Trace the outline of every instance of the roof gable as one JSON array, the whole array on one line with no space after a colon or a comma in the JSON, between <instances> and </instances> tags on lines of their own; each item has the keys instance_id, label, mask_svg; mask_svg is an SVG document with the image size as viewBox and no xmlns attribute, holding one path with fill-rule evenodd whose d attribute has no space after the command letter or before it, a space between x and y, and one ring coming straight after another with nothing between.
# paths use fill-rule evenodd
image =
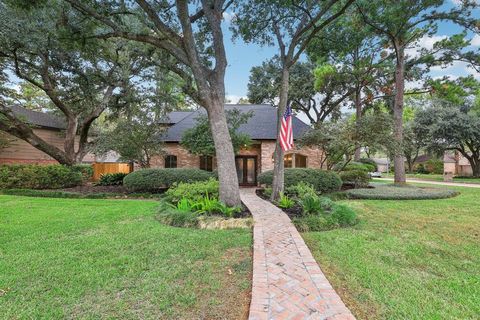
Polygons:
<instances>
[{"instance_id":1,"label":"roof gable","mask_svg":"<svg viewBox=\"0 0 480 320\"><path fill-rule=\"evenodd\" d=\"M254 140L276 140L277 134L277 109L270 105L260 104L259 105L253 104L246 105L244 104L225 104L225 110L231 110L236 109L246 113L252 111L253 115L247 122L239 127L238 132L247 134ZM169 128L163 139L166 142L180 142L185 131L195 126L197 122L197 118L201 115L206 114L206 110L202 108L191 112L180 121ZM297 138L301 137L310 127L298 118L294 116L292 120L294 137Z\"/></svg>"}]
</instances>

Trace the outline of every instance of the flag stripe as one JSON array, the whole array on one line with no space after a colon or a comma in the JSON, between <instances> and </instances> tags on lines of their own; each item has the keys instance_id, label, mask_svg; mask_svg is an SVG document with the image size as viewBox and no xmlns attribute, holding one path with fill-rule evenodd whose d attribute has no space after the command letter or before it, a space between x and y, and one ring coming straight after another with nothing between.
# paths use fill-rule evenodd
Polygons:
<instances>
[{"instance_id":1,"label":"flag stripe","mask_svg":"<svg viewBox=\"0 0 480 320\"><path fill-rule=\"evenodd\" d=\"M281 125L279 137L279 142L284 152L288 151L294 148L293 128L292 119L292 111L290 107L287 107L287 108L281 120Z\"/></svg>"}]
</instances>

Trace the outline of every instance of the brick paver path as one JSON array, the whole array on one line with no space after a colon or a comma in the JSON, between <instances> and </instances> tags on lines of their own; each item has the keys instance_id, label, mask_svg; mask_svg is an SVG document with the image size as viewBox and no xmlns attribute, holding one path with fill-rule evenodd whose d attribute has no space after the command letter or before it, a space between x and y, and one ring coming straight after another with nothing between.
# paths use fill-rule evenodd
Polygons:
<instances>
[{"instance_id":1,"label":"brick paver path","mask_svg":"<svg viewBox=\"0 0 480 320\"><path fill-rule=\"evenodd\" d=\"M252 213L255 222L254 227L254 248L252 297L249 320L276 319L355 319L330 284L319 267L305 243L287 215L277 207L257 196L254 189L241 189L241 196L242 200Z\"/></svg>"}]
</instances>

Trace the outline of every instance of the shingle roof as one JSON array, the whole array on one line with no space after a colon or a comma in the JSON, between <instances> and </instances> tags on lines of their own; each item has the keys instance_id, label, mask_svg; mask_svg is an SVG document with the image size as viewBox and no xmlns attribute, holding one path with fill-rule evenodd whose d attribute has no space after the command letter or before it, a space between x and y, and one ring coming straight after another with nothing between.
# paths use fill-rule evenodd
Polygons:
<instances>
[{"instance_id":1,"label":"shingle roof","mask_svg":"<svg viewBox=\"0 0 480 320\"><path fill-rule=\"evenodd\" d=\"M253 112L253 116L245 124L241 125L238 131L249 135L253 140L275 140L277 136L277 109L270 105L265 105L225 104L225 110L230 110L237 109L244 113L251 111ZM199 115L207 113L204 108L191 112L181 120L168 129L163 141L168 142L180 142L185 131L195 126ZM294 138L296 139L302 136L310 127L298 118L292 117Z\"/></svg>"},{"instance_id":2,"label":"shingle roof","mask_svg":"<svg viewBox=\"0 0 480 320\"><path fill-rule=\"evenodd\" d=\"M28 123L33 125L47 128L60 129L65 129L66 125L65 121L61 118L57 116L51 114L40 112L34 111L18 106L11 106L12 111L16 117Z\"/></svg>"},{"instance_id":3,"label":"shingle roof","mask_svg":"<svg viewBox=\"0 0 480 320\"><path fill-rule=\"evenodd\" d=\"M161 120L161 123L166 124L175 124L184 119L184 118L192 113L192 111L174 111L172 112L171 112L165 117L166 118Z\"/></svg>"}]
</instances>

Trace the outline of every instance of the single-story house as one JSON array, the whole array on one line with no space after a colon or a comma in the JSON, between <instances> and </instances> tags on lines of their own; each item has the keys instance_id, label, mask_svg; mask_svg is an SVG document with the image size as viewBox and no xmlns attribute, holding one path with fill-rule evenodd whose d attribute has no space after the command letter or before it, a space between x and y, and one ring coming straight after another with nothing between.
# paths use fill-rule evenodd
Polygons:
<instances>
[{"instance_id":1,"label":"single-story house","mask_svg":"<svg viewBox=\"0 0 480 320\"><path fill-rule=\"evenodd\" d=\"M239 132L248 134L253 141L252 145L241 149L236 156L236 166L240 185L256 185L258 174L273 169L274 164L273 156L277 134L277 109L270 105L260 104L261 105L226 104L224 109L229 110L237 109L243 112L252 112L252 117L249 118L248 122L240 126ZM190 153L180 145L184 131L196 126L198 116L207 112L203 109L193 111L171 112L165 119L164 124L168 126L167 132L162 139L165 144L166 155L155 157L151 162L151 166L161 168L198 168L211 171L216 169L216 158L208 156L197 156ZM295 167L322 168L323 152L317 148L303 147L291 151L286 154L284 159L285 167L290 168ZM294 116L292 120L294 139L300 138L311 127Z\"/></svg>"},{"instance_id":2,"label":"single-story house","mask_svg":"<svg viewBox=\"0 0 480 320\"><path fill-rule=\"evenodd\" d=\"M455 176L472 176L473 174L472 168L468 160L464 157L458 152L447 151L444 154L443 160L444 164L444 174L451 173Z\"/></svg>"},{"instance_id":3,"label":"single-story house","mask_svg":"<svg viewBox=\"0 0 480 320\"><path fill-rule=\"evenodd\" d=\"M19 106L12 106L12 111L16 116L32 126L34 133L47 142L63 150L64 144L64 131L66 127L65 121L62 118L49 113L33 111ZM0 164L53 164L58 162L53 158L24 141L8 134L6 134L9 145L5 148L0 150ZM95 161L93 154L87 154L84 159L86 163Z\"/></svg>"}]
</instances>

